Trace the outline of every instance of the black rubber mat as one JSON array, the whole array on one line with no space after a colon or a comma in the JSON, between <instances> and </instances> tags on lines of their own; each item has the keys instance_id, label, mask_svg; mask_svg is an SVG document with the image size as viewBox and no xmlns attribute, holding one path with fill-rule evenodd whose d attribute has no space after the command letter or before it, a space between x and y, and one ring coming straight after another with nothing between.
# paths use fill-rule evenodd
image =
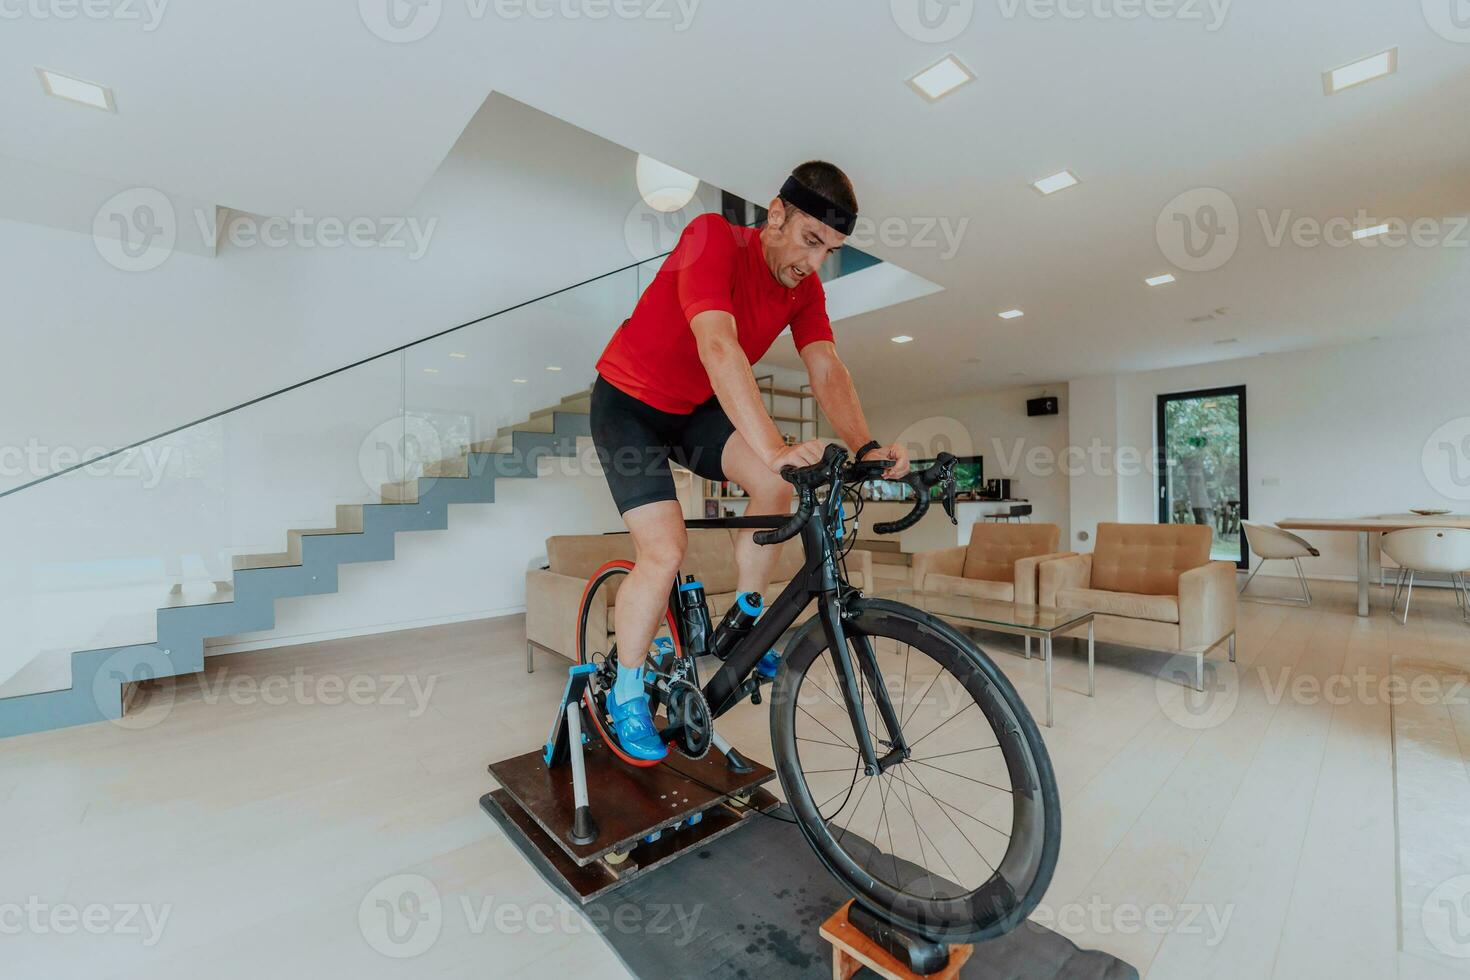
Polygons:
<instances>
[{"instance_id":1,"label":"black rubber mat","mask_svg":"<svg viewBox=\"0 0 1470 980\"><path fill-rule=\"evenodd\" d=\"M796 827L761 816L742 828L580 908L632 973L644 980L715 978L719 980L775 980L779 978L830 978L831 950L818 934L819 926L850 897L822 866ZM1082 950L1061 935L1029 922L1011 934L978 946L960 976L983 980L1138 980L1138 970L1109 954ZM557 876L547 874L539 855L493 806L485 809L555 888ZM875 976L865 969L858 976Z\"/></svg>"}]
</instances>

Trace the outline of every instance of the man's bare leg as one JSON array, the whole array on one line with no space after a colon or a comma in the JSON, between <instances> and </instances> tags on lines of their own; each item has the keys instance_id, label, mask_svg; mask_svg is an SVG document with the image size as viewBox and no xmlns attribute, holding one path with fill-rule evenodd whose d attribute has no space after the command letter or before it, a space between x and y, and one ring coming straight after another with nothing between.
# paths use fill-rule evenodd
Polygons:
<instances>
[{"instance_id":1,"label":"man's bare leg","mask_svg":"<svg viewBox=\"0 0 1470 980\"><path fill-rule=\"evenodd\" d=\"M635 545L635 567L619 586L617 596L616 637L620 667L635 669L644 665L650 646L667 609L670 592L685 552L687 537L682 510L678 501L658 501L631 509L623 515Z\"/></svg>"},{"instance_id":2,"label":"man's bare leg","mask_svg":"<svg viewBox=\"0 0 1470 980\"><path fill-rule=\"evenodd\" d=\"M768 467L755 453L737 431L726 442L721 459L722 468L728 478L743 487L751 496L744 514L751 516L790 514L793 496L791 485ZM770 583L771 570L779 552L779 547L757 545L753 539L755 531L739 531L735 547L739 591L764 593Z\"/></svg>"}]
</instances>

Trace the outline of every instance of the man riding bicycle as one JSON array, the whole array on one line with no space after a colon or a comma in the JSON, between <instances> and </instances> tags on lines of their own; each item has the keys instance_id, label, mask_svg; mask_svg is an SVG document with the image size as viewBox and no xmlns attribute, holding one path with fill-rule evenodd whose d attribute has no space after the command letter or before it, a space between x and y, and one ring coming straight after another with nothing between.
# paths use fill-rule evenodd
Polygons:
<instances>
[{"instance_id":1,"label":"man riding bicycle","mask_svg":"<svg viewBox=\"0 0 1470 980\"><path fill-rule=\"evenodd\" d=\"M613 497L635 544L635 566L618 590L616 628L619 668L608 704L622 749L636 759L657 760L667 753L650 716L642 669L685 552L688 537L669 465L670 458L708 480L730 480L747 489L749 516L786 514L790 510L791 486L778 475L783 466L807 466L821 459L825 443L815 440L787 446L763 404L752 369L787 326L807 370L815 398L843 441L862 459L889 458L888 477L902 478L910 466L902 445L881 446L872 439L849 373L837 354L817 269L850 235L857 213L855 194L846 174L830 163L811 161L798 166L769 207L766 224L756 230L731 224L720 215L706 214L692 221L601 356L591 399L591 433ZM741 531L735 544L739 597L749 602L766 590L776 552L753 543L753 531ZM766 677L774 676L780 659L773 649L756 668Z\"/></svg>"}]
</instances>

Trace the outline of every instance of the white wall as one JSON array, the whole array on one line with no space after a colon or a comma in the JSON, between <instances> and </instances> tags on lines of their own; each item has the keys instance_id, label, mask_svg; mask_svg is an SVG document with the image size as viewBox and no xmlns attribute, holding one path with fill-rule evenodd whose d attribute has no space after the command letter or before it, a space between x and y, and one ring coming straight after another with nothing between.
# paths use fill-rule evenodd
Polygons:
<instances>
[{"instance_id":1,"label":"white wall","mask_svg":"<svg viewBox=\"0 0 1470 980\"><path fill-rule=\"evenodd\" d=\"M118 447L472 319L648 257L671 246L678 228L650 225L634 181L635 153L502 96L491 95L407 213L306 215L313 219L394 221L412 219L430 232L421 257L410 248L240 246L225 240L214 258L174 252L151 271L123 271L106 263L89 235L0 219L0 269L4 269L5 307L0 329L0 449L36 443L49 448L39 465L15 469L1 456L0 490L63 467L52 450ZM691 211L718 208L718 193L706 185ZM193 214L178 214L181 233L195 224Z\"/></svg>"},{"instance_id":2,"label":"white wall","mask_svg":"<svg viewBox=\"0 0 1470 980\"><path fill-rule=\"evenodd\" d=\"M0 490L64 467L92 448L124 444L670 248L684 219L719 202L708 185L683 214L650 216L635 189L633 153L503 97L490 98L407 214L434 230L422 255L368 247L222 245L215 257L174 253L152 270L126 272L107 264L88 235L15 222L0 222L0 261L6 285L0 396ZM182 573L187 594L227 575L230 554L284 551L287 529L331 526L334 505L377 499L385 430L400 424L404 407L460 423L477 439L590 383L597 353L637 299L640 272L635 271L225 416L166 439L176 451L156 481L82 470L0 500L6 552L0 560L0 610L13 625L0 648L0 685L38 658L64 666L70 650L153 641L153 612ZM281 626L248 641L299 640L519 609L523 602L523 571L541 555L549 533L619 527L604 481L596 473L538 483L503 481L494 506L455 508L452 534L405 535L397 562L346 569L339 596L283 603Z\"/></svg>"},{"instance_id":3,"label":"white wall","mask_svg":"<svg viewBox=\"0 0 1470 980\"><path fill-rule=\"evenodd\" d=\"M1470 434L1470 396L1464 383L1470 358L1462 332L1234 360L1192 367L1087 379L1088 387L1116 389L1116 445L1147 460L1155 441L1156 397L1161 394L1240 384L1246 385L1250 517L1268 523L1289 517L1344 517L1404 512L1413 507L1446 507L1462 513L1469 509L1470 485L1458 498L1442 491L1453 488L1452 460L1434 446L1426 467L1425 442L1447 421L1467 420L1456 440ZM1152 522L1157 519L1154 475L1146 469L1119 475L1115 507L1096 473L1071 479L1074 518L1090 508L1098 519ZM1302 532L1324 555L1305 564L1310 576L1354 577L1356 538L1347 534ZM1458 466L1470 472L1470 443L1459 446ZM1262 574L1291 572L1288 565L1268 565ZM1073 382L1073 421L1077 420L1079 382ZM1091 409L1104 412L1105 395Z\"/></svg>"},{"instance_id":4,"label":"white wall","mask_svg":"<svg viewBox=\"0 0 1470 980\"><path fill-rule=\"evenodd\" d=\"M884 442L903 441L915 458L932 457L941 450L960 455L983 455L985 479L1008 477L1012 480L1012 495L1030 500L1033 506L1033 521L1058 524L1063 544L1068 540L1071 522L1070 485L1060 466L1069 440L1069 384L1047 386L1004 389L932 401L876 407L869 412L869 423L876 437ZM1060 415L1046 417L1027 417L1025 400L1044 394L1059 396ZM937 509L924 520L945 520Z\"/></svg>"}]
</instances>

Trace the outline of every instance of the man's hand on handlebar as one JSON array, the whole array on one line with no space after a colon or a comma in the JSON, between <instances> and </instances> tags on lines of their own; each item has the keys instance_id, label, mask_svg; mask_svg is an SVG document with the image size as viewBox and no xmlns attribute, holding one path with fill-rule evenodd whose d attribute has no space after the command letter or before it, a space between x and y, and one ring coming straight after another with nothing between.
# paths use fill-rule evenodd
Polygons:
<instances>
[{"instance_id":1,"label":"man's hand on handlebar","mask_svg":"<svg viewBox=\"0 0 1470 980\"><path fill-rule=\"evenodd\" d=\"M902 480L910 471L910 460L908 452L904 446L898 443L889 446L872 449L863 455L862 460L888 459L892 461L891 465L886 469L884 478L891 480Z\"/></svg>"},{"instance_id":2,"label":"man's hand on handlebar","mask_svg":"<svg viewBox=\"0 0 1470 980\"><path fill-rule=\"evenodd\" d=\"M827 443L817 440L811 440L784 447L767 462L773 472L780 473L783 467L790 466L799 468L812 465L822 460Z\"/></svg>"}]
</instances>

